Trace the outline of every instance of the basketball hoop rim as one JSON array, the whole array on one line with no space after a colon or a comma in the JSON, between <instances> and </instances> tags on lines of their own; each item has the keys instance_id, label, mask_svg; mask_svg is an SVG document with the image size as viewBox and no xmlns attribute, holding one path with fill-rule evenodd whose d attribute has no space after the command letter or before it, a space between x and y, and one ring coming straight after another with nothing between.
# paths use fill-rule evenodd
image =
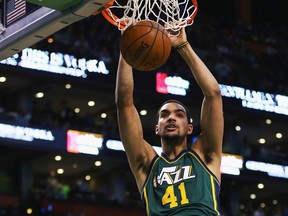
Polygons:
<instances>
[{"instance_id":1,"label":"basketball hoop rim","mask_svg":"<svg viewBox=\"0 0 288 216\"><path fill-rule=\"evenodd\" d=\"M122 29L126 27L126 24L122 21L117 22L114 20L120 20L117 16L113 14L111 10L108 7L106 10L105 8L102 12L102 14L106 20L115 26L118 27L120 23L120 28Z\"/></svg>"},{"instance_id":2,"label":"basketball hoop rim","mask_svg":"<svg viewBox=\"0 0 288 216\"><path fill-rule=\"evenodd\" d=\"M115 15L113 13L109 8L105 8L107 9L102 10L102 14L106 20L115 26L121 29L124 29L126 27L126 23L123 21L122 21ZM197 0L191 0L194 6L194 11L190 17L184 22L180 23L180 26L184 26L186 24L191 24L193 22L198 11L198 4ZM118 22L114 20L119 20Z\"/></svg>"}]
</instances>

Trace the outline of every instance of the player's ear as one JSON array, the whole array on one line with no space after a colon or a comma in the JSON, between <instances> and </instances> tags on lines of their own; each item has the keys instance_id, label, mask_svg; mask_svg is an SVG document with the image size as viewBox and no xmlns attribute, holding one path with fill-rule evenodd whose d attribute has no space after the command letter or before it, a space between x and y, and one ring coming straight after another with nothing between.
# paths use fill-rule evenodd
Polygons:
<instances>
[{"instance_id":1,"label":"player's ear","mask_svg":"<svg viewBox=\"0 0 288 216\"><path fill-rule=\"evenodd\" d=\"M155 128L155 134L158 135L159 134L158 125L156 125Z\"/></svg>"},{"instance_id":2,"label":"player's ear","mask_svg":"<svg viewBox=\"0 0 288 216\"><path fill-rule=\"evenodd\" d=\"M193 130L193 125L192 124L188 124L188 129L187 133L188 135L192 134Z\"/></svg>"}]
</instances>

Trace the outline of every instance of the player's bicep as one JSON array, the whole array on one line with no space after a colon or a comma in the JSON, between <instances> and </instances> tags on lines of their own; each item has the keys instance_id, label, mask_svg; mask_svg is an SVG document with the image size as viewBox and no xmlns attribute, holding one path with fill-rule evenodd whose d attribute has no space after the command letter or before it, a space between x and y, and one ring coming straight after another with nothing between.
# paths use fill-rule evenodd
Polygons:
<instances>
[{"instance_id":1,"label":"player's bicep","mask_svg":"<svg viewBox=\"0 0 288 216\"><path fill-rule=\"evenodd\" d=\"M208 145L204 147L209 149L208 150L208 151L216 153L220 155L222 151L223 133L224 129L223 108L221 95L217 95L212 98L207 99L207 98L203 100L201 118L201 128L205 145Z\"/></svg>"},{"instance_id":2,"label":"player's bicep","mask_svg":"<svg viewBox=\"0 0 288 216\"><path fill-rule=\"evenodd\" d=\"M123 144L130 164L133 168L134 169L140 166L144 162L146 155L148 143L145 142L143 138L143 134L142 125L140 119L140 118L136 109L133 105L132 107L130 107L118 108L118 121L120 136Z\"/></svg>"}]
</instances>

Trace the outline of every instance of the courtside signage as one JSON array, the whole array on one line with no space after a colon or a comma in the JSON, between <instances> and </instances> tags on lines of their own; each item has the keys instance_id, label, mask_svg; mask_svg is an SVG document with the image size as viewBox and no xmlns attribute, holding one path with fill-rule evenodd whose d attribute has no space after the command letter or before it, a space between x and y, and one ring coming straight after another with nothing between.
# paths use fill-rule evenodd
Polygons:
<instances>
[{"instance_id":1,"label":"courtside signage","mask_svg":"<svg viewBox=\"0 0 288 216\"><path fill-rule=\"evenodd\" d=\"M10 65L15 66L19 66L25 68L34 69L57 74L86 78L88 73L92 73L108 75L110 71L106 67L105 62L100 60L95 59L77 58L75 56L58 52L51 52L39 50L38 49L26 48L20 54L16 54L8 58L1 61L0 62L2 64Z\"/></svg>"},{"instance_id":2,"label":"courtside signage","mask_svg":"<svg viewBox=\"0 0 288 216\"><path fill-rule=\"evenodd\" d=\"M66 132L62 130L56 130L52 129L52 130L47 129L30 127L28 126L8 124L4 122L5 123L0 123L0 143L11 146L16 146L14 147L20 146L23 148L27 147L31 147L44 150L51 149L64 151L65 149Z\"/></svg>"},{"instance_id":3,"label":"courtside signage","mask_svg":"<svg viewBox=\"0 0 288 216\"><path fill-rule=\"evenodd\" d=\"M36 140L43 140L47 141L52 142L56 139L55 138L52 132L53 131L35 128L25 127L13 125L5 124L0 123L0 137L3 138L12 139L21 141L32 142Z\"/></svg>"},{"instance_id":4,"label":"courtside signage","mask_svg":"<svg viewBox=\"0 0 288 216\"><path fill-rule=\"evenodd\" d=\"M252 161L248 160L245 164L246 168L249 170L263 172L267 173L267 175L274 177L284 178L288 178L288 166L281 165L269 163L254 161Z\"/></svg>"},{"instance_id":5,"label":"courtside signage","mask_svg":"<svg viewBox=\"0 0 288 216\"><path fill-rule=\"evenodd\" d=\"M67 133L67 137L66 150L71 153L83 153L87 154L98 155L99 153L99 149L102 149L103 145L103 136L102 134L98 134L85 132L73 130L68 130Z\"/></svg>"},{"instance_id":6,"label":"courtside signage","mask_svg":"<svg viewBox=\"0 0 288 216\"><path fill-rule=\"evenodd\" d=\"M189 89L190 82L178 76L168 76L168 74L162 72L158 72L156 75L156 92L164 94L171 94L184 96L187 94L187 90Z\"/></svg>"},{"instance_id":7,"label":"courtside signage","mask_svg":"<svg viewBox=\"0 0 288 216\"><path fill-rule=\"evenodd\" d=\"M266 93L258 91L242 88L243 87L232 86L220 84L219 86L220 86L222 96L236 99L241 100L242 104L242 107L258 110L269 112L273 112L279 114L288 115L288 96L283 95Z\"/></svg>"},{"instance_id":8,"label":"courtside signage","mask_svg":"<svg viewBox=\"0 0 288 216\"><path fill-rule=\"evenodd\" d=\"M243 167L243 157L239 155L236 155L223 153L222 155L221 166L221 173L223 173L233 175L240 175L240 171Z\"/></svg>"}]
</instances>

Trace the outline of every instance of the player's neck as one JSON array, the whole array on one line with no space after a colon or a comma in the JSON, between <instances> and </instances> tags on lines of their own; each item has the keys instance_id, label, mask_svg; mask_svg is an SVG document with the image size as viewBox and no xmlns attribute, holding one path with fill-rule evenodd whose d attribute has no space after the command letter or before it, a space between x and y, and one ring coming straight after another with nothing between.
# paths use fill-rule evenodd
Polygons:
<instances>
[{"instance_id":1,"label":"player's neck","mask_svg":"<svg viewBox=\"0 0 288 216\"><path fill-rule=\"evenodd\" d=\"M178 143L178 146L175 142L174 144L162 142L162 150L164 154L168 156L169 160L170 158L171 160L176 158L183 150L187 150L187 146L185 141L185 144L184 142L179 145Z\"/></svg>"}]
</instances>

